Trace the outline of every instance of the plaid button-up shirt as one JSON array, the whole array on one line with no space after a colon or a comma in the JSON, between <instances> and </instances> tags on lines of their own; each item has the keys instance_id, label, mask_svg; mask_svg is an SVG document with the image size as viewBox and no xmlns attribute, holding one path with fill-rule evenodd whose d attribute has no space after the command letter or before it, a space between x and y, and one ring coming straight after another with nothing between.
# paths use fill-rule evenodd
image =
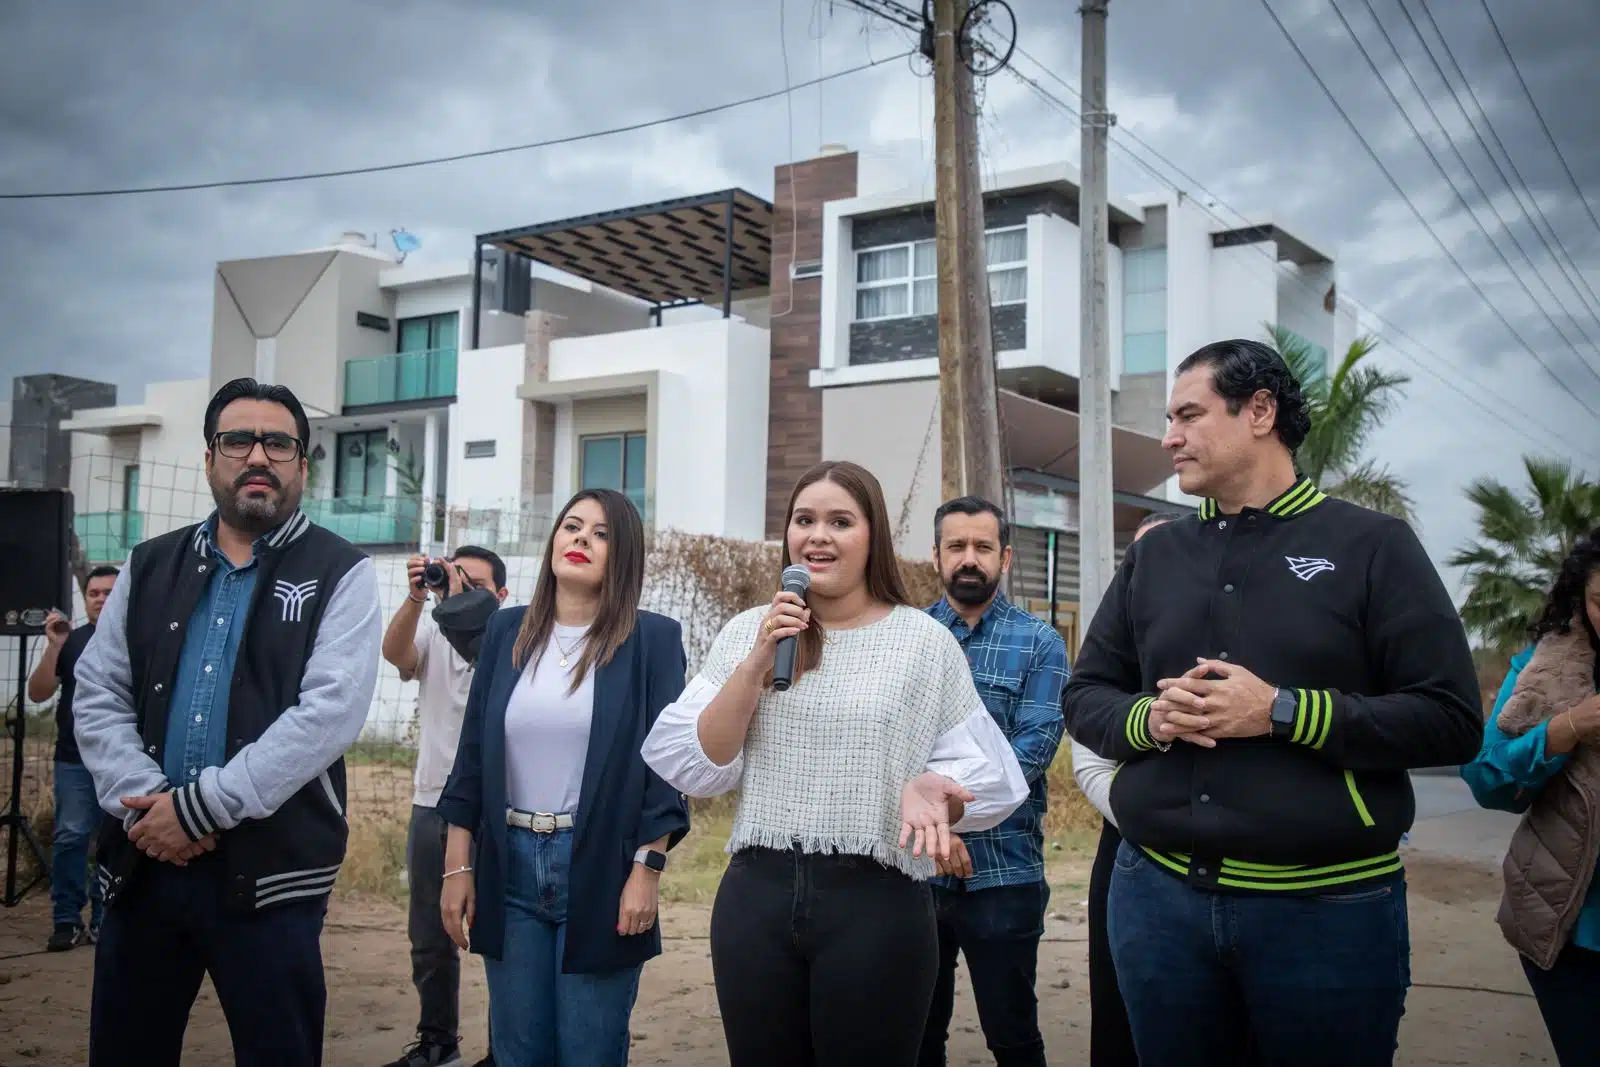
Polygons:
<instances>
[{"instance_id":1,"label":"plaid button-up shirt","mask_svg":"<svg viewBox=\"0 0 1600 1067\"><path fill-rule=\"evenodd\" d=\"M1036 883L1044 879L1042 824L1047 804L1046 773L1054 758L1064 730L1061 695L1069 674L1064 640L1053 627L1012 604L999 593L975 626L970 628L944 597L928 610L931 616L950 629L964 649L983 703L1010 742L1031 790L1028 797L1009 818L993 829L961 835L973 862L973 875L962 883L947 877L935 878L933 884L973 891L993 887Z\"/></svg>"}]
</instances>

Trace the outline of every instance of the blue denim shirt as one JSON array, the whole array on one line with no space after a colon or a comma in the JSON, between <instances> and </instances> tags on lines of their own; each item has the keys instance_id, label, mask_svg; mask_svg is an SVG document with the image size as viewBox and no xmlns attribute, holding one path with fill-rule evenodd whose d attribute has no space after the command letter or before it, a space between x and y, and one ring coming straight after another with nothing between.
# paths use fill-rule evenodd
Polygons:
<instances>
[{"instance_id":1,"label":"blue denim shirt","mask_svg":"<svg viewBox=\"0 0 1600 1067\"><path fill-rule=\"evenodd\" d=\"M979 695L1011 745L1030 787L1029 796L1008 819L992 829L961 835L972 860L973 875L962 882L946 877L934 878L933 884L972 891L999 886L1035 884L1044 878L1042 825L1047 805L1046 775L1065 729L1060 697L1069 675L1064 639L1047 623L1015 606L999 593L975 626L970 628L944 597L929 609L929 614L950 629L965 650Z\"/></svg>"},{"instance_id":2,"label":"blue denim shirt","mask_svg":"<svg viewBox=\"0 0 1600 1067\"><path fill-rule=\"evenodd\" d=\"M205 523L205 551L213 562L211 577L194 613L189 620L173 686L162 769L174 788L198 781L202 769L225 765L229 694L235 665L259 573L256 562L264 546L257 540L251 560L237 569L215 545L216 514Z\"/></svg>"}]
</instances>

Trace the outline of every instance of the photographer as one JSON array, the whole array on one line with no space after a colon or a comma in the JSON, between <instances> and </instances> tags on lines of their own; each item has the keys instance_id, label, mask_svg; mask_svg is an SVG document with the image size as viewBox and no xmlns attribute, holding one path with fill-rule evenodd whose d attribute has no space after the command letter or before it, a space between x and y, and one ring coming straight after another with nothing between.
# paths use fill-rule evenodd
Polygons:
<instances>
[{"instance_id":1,"label":"photographer","mask_svg":"<svg viewBox=\"0 0 1600 1067\"><path fill-rule=\"evenodd\" d=\"M464 657L432 618L422 618L430 594L437 603L478 589L493 595L498 605L507 597L505 564L493 551L463 545L448 560L414 556L407 563L409 586L407 597L392 619L383 638L382 656L398 670L402 681L419 680L418 716L419 731L413 802L407 845L407 867L410 902L408 929L412 950L413 979L421 1002L418 1038L390 1067L443 1067L459 1063L458 1040L459 956L442 924L439 900L443 877L446 827L434 809L453 765L472 677L473 663Z\"/></svg>"}]
</instances>

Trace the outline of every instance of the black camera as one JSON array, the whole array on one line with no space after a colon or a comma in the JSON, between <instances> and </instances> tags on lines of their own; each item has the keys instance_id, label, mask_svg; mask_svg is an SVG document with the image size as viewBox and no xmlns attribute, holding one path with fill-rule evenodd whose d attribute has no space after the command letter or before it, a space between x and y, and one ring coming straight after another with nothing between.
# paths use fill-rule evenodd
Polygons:
<instances>
[{"instance_id":1,"label":"black camera","mask_svg":"<svg viewBox=\"0 0 1600 1067\"><path fill-rule=\"evenodd\" d=\"M425 564L422 575L422 581L425 588L442 591L449 589L449 576L445 564L434 559Z\"/></svg>"}]
</instances>

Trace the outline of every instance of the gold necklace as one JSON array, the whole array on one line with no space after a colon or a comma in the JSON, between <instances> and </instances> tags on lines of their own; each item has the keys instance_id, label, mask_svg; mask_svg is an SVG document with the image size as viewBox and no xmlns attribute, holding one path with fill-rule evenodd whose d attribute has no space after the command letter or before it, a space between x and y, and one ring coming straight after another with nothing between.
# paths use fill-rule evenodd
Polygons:
<instances>
[{"instance_id":1,"label":"gold necklace","mask_svg":"<svg viewBox=\"0 0 1600 1067\"><path fill-rule=\"evenodd\" d=\"M559 637L552 632L552 639L557 645L560 655L559 666L563 668L568 668L570 652L562 644ZM578 644L581 644L585 635L581 635L578 639ZM577 645L575 645L574 650L576 649Z\"/></svg>"}]
</instances>

